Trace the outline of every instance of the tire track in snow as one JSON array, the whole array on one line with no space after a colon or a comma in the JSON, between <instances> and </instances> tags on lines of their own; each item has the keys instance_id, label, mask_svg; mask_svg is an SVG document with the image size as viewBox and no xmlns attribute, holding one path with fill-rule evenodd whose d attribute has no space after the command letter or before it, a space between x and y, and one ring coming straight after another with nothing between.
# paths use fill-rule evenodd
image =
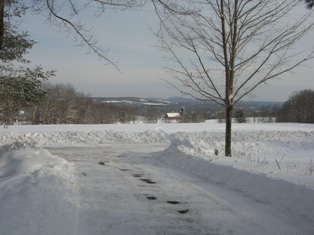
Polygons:
<instances>
[{"instance_id":1,"label":"tire track in snow","mask_svg":"<svg viewBox=\"0 0 314 235\"><path fill-rule=\"evenodd\" d=\"M165 186L163 182L157 181L155 179L155 173L152 174L148 166L134 165L119 162L119 164L115 163L118 170L122 171L121 175L124 176L127 183L134 192L138 200L142 202L148 213L144 222L148 224L153 229L152 234L203 234L192 224L196 221L195 216L188 207L188 203L178 201L178 196L171 196L166 193L164 189ZM171 220L165 219L166 218L171 218Z\"/></svg>"},{"instance_id":2,"label":"tire track in snow","mask_svg":"<svg viewBox=\"0 0 314 235\"><path fill-rule=\"evenodd\" d=\"M173 190L166 192L177 184L166 179L167 175L161 175L158 170L150 168L146 165L126 163L124 157L117 157L121 153L126 153L125 149L117 147L107 147L94 147L80 148L70 147L68 148L50 149L50 151L75 163L81 193L80 198L81 208L79 217L80 221L79 235L114 234L125 235L134 234L138 235L154 234L158 235L167 234L181 234L196 235L209 234L200 230L198 222L200 215L196 209L190 207L188 198L181 197L182 192ZM153 197L157 200L148 199ZM137 148L136 151L141 150Z\"/></svg>"},{"instance_id":3,"label":"tire track in snow","mask_svg":"<svg viewBox=\"0 0 314 235\"><path fill-rule=\"evenodd\" d=\"M181 183L176 180L178 179L169 179L169 176L151 166L131 163L120 163L118 164L123 164L122 169L129 169L122 172L127 182L133 186L138 193L139 197L139 200L143 200L148 203L147 208L152 214L152 219L159 225L156 225L156 234L184 234L191 235L214 234L218 234L216 229L212 229L206 221L203 225L199 224L202 215L198 208L195 207L189 203L191 196L186 197L185 193L177 185ZM146 197L154 197L154 200L150 200ZM154 182L153 184L147 183L146 180ZM143 184L140 179L145 179ZM120 165L116 167L122 167Z\"/></svg>"}]
</instances>

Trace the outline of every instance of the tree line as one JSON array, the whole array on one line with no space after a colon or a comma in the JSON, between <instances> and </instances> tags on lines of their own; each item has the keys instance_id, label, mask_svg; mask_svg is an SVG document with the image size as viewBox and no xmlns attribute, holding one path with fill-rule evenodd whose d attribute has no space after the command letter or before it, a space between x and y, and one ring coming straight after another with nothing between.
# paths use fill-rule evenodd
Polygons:
<instances>
[{"instance_id":1,"label":"tree line","mask_svg":"<svg viewBox=\"0 0 314 235\"><path fill-rule=\"evenodd\" d=\"M279 122L287 122L308 123L314 123L314 91L306 89L295 93L291 95L289 99L284 103L282 107L279 111L278 113L277 120Z\"/></svg>"},{"instance_id":2,"label":"tree line","mask_svg":"<svg viewBox=\"0 0 314 235\"><path fill-rule=\"evenodd\" d=\"M101 102L95 102L93 97L89 94L85 94L81 92L76 91L72 85L68 84L57 84L53 85L49 83L45 83L43 86L47 93L46 97L39 103L25 110L24 118L32 124L107 124L120 122L121 123L129 123L136 120L140 114L140 110L132 107L121 107L113 104Z\"/></svg>"},{"instance_id":3,"label":"tree line","mask_svg":"<svg viewBox=\"0 0 314 235\"><path fill-rule=\"evenodd\" d=\"M270 107L263 106L258 110L254 112L244 108L236 109L234 116L234 120L239 123L243 123L247 122L247 117L252 117L254 122L283 122L306 123L314 123L314 91L309 89L304 89L306 90L297 91L292 94L281 106L268 106Z\"/></svg>"},{"instance_id":4,"label":"tree line","mask_svg":"<svg viewBox=\"0 0 314 235\"><path fill-rule=\"evenodd\" d=\"M142 122L147 123L155 123L164 117L167 111L161 108L147 107L139 107L127 105L118 105L113 103L101 102L101 99L93 98L91 94L86 94L82 92L78 92L71 84L52 84L47 82L43 84L42 89L47 92L45 98L43 98L41 102L23 108L23 112L17 111L8 116L0 111L0 122L8 124L11 124L17 120L24 122L26 124L104 124ZM179 122L189 123L194 122L203 122L206 118L206 112L195 111L191 110L190 112L184 114Z\"/></svg>"},{"instance_id":5,"label":"tree line","mask_svg":"<svg viewBox=\"0 0 314 235\"><path fill-rule=\"evenodd\" d=\"M151 123L155 123L165 115L164 110L151 107L143 108L131 106L122 106L111 103L101 102L90 95L79 92L70 84L58 84L44 83L42 89L47 92L45 96L41 102L24 106L22 110L17 110L14 112L4 112L3 107L0 111L0 123L5 124L11 124L17 121L23 124L103 124L140 122ZM280 106L261 106L260 108L253 110L246 106L239 107L235 110L234 121L240 123L246 123L250 117L252 122L286 122L309 123L314 123L314 91L310 90L302 90L292 94L287 101ZM213 116L209 117L209 112L196 111L190 110L185 112L180 121L184 123L193 123L202 122L208 119L215 118L224 123L224 113L217 113ZM3 97L1 101L5 103L10 101L10 96L6 99Z\"/></svg>"}]
</instances>

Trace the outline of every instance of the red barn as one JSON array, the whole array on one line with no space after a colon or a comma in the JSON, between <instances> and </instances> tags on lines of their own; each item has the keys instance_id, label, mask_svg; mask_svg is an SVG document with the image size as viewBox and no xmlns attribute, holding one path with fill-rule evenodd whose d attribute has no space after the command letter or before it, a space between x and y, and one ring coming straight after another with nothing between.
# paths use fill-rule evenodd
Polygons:
<instances>
[{"instance_id":1,"label":"red barn","mask_svg":"<svg viewBox=\"0 0 314 235\"><path fill-rule=\"evenodd\" d=\"M165 116L165 120L171 122L175 122L180 120L181 119L181 115L180 113L176 113L172 112L173 113L167 113Z\"/></svg>"}]
</instances>

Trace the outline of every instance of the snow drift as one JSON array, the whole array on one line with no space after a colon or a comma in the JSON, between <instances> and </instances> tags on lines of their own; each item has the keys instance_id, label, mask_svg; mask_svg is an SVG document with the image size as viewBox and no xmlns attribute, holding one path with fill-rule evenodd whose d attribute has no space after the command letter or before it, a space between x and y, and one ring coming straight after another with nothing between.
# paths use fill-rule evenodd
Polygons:
<instances>
[{"instance_id":1,"label":"snow drift","mask_svg":"<svg viewBox=\"0 0 314 235\"><path fill-rule=\"evenodd\" d=\"M78 206L76 198L78 197L75 186L75 179L73 173L74 168L72 164L63 159L51 155L48 151L36 146L35 144L26 142L15 142L11 144L3 146L0 150L0 217L0 234L39 234L43 235L50 234L75 234L76 221L75 217Z\"/></svg>"}]
</instances>

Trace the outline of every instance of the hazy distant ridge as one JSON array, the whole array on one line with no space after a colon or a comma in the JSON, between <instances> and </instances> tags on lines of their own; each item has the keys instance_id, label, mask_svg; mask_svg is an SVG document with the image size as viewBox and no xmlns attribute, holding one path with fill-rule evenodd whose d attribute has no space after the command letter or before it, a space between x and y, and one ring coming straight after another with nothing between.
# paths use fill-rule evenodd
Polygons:
<instances>
[{"instance_id":1,"label":"hazy distant ridge","mask_svg":"<svg viewBox=\"0 0 314 235\"><path fill-rule=\"evenodd\" d=\"M111 103L122 104L146 105L157 106L178 105L181 104L181 105L188 104L195 104L193 105L201 104L203 105L208 103L208 105L213 105L213 102L209 102L196 100L191 98L181 97L172 97L165 99L166 98L150 97L146 98L134 97L94 97L94 101L97 102ZM247 100L245 101L240 102L240 104L250 106L258 106L256 107L265 106L276 106L274 105L281 106L282 102L260 101L249 101Z\"/></svg>"}]
</instances>

